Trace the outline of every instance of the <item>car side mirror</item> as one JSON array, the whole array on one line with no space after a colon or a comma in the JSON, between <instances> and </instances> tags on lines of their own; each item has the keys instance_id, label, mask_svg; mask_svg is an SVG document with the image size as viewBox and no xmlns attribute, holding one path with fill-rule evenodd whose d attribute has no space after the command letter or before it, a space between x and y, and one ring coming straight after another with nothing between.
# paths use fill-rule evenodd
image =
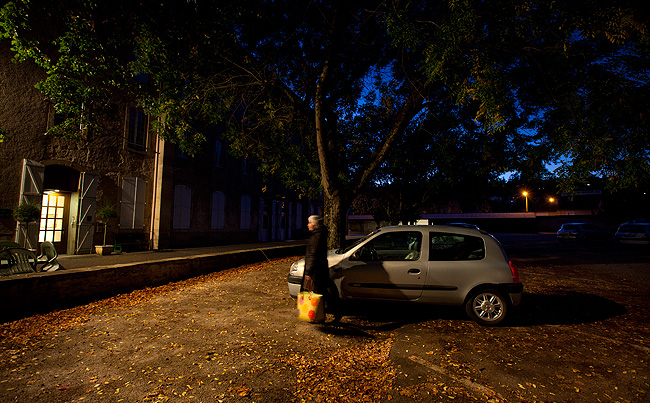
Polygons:
<instances>
[{"instance_id":1,"label":"car side mirror","mask_svg":"<svg viewBox=\"0 0 650 403\"><path fill-rule=\"evenodd\" d=\"M353 261L357 261L361 260L361 249L360 249L356 251L350 256L349 260Z\"/></svg>"}]
</instances>

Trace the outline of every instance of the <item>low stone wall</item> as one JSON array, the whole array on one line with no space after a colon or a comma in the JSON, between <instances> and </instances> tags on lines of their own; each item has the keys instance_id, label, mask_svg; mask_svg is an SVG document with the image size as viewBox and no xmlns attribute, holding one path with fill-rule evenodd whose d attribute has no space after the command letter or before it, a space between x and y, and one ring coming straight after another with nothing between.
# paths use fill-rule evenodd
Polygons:
<instances>
[{"instance_id":1,"label":"low stone wall","mask_svg":"<svg viewBox=\"0 0 650 403\"><path fill-rule=\"evenodd\" d=\"M0 278L0 321L5 322L32 315L67 308L143 288L161 285L247 264L255 263L275 258L300 255L304 253L304 244L295 246L281 247L185 257L171 258L140 263L125 264L83 269L72 269L53 272L37 273Z\"/></svg>"}]
</instances>

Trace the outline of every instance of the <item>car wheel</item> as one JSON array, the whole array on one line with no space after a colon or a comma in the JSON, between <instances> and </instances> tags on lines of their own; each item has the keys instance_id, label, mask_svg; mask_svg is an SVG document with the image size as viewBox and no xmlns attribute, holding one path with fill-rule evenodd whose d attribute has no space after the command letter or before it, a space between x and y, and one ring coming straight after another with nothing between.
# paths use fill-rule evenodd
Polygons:
<instances>
[{"instance_id":1,"label":"car wheel","mask_svg":"<svg viewBox=\"0 0 650 403\"><path fill-rule=\"evenodd\" d=\"M468 316L473 320L482 325L491 326L497 325L505 319L509 309L508 304L501 291L494 289L484 289L476 292L466 301L465 306Z\"/></svg>"}]
</instances>

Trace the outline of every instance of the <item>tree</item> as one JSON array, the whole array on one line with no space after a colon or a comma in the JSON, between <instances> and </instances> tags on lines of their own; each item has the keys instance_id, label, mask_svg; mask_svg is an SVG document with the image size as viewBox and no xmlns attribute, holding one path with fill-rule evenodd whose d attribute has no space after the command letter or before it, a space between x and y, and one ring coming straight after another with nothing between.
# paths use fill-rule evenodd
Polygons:
<instances>
[{"instance_id":1,"label":"tree","mask_svg":"<svg viewBox=\"0 0 650 403\"><path fill-rule=\"evenodd\" d=\"M558 173L566 187L594 174L608 178L610 187L617 188L648 183L650 168L650 136L647 118L650 79L648 68L650 58L648 12L641 3L630 1L549 2L485 1L468 0L443 2L395 1L388 27L394 38L419 53L428 78L446 83L454 94L457 103L477 102L480 106L477 116L489 128L497 130L509 126L517 127L522 135L513 138L514 146L520 150L521 163L514 166L524 177L539 176L545 163L556 162L562 164Z\"/></svg>"},{"instance_id":2,"label":"tree","mask_svg":"<svg viewBox=\"0 0 650 403\"><path fill-rule=\"evenodd\" d=\"M225 78L238 77L237 86L243 90L241 110L247 112L239 120L242 129L230 140L241 150L263 157L272 173L284 175L285 182L308 173L320 177L325 206L325 219L331 233L330 246L339 246L344 242L346 214L351 202L368 183L388 156L389 150L404 133L424 106L428 86L421 82L416 71L392 44L383 24L384 15L372 1L342 2L259 1L247 8L256 12L243 19L239 32L245 58L241 62L224 66ZM282 143L300 152L283 153ZM294 160L297 154L304 156L299 165ZM310 190L319 190L312 182Z\"/></svg>"},{"instance_id":3,"label":"tree","mask_svg":"<svg viewBox=\"0 0 650 403\"><path fill-rule=\"evenodd\" d=\"M465 136L469 148L478 143L487 153L506 145L518 158L486 158L491 175L515 168L528 175L538 175L546 161L563 158L567 179L598 171L608 175L616 186L647 180L649 169L647 121L648 57L647 13L632 3L596 0L583 5L546 2L456 0L432 2L423 0L377 2L363 1L244 0L237 2L184 1L154 2L63 0L51 2L21 0L6 3L0 15L0 40L10 40L19 60L32 59L48 72L40 88L52 99L58 112L69 112L71 128L92 125L110 93L117 91L135 97L160 124L157 131L191 154L199 150L205 128L227 121L227 136L237 154L258 156L263 170L306 194L324 192L326 221L333 235L329 246L342 245L347 208L362 189L372 182L389 159L392 147L449 112L434 109L440 105L462 105L478 125L469 131L440 130L442 140ZM148 74L152 85L141 85L131 78L140 73ZM440 176L451 176L443 162L439 160ZM46 29L33 29L47 20Z\"/></svg>"},{"instance_id":4,"label":"tree","mask_svg":"<svg viewBox=\"0 0 650 403\"><path fill-rule=\"evenodd\" d=\"M235 152L260 158L262 170L275 175L306 193L316 194L322 190L325 201L325 219L333 235L330 246L339 245L343 240L346 208L386 158L391 147L423 106L426 85L419 85L413 69L401 62L387 35L375 1L341 2L247 1L217 6L207 2L132 3L120 1L105 5L83 0L60 1L55 4L25 1L6 3L2 13L2 38L10 39L19 60L32 59L47 71L47 77L39 86L53 101L57 112L68 112L71 118L53 134L71 133L74 128L91 126L111 91L122 91L137 97L151 115L161 117L158 131L164 138L176 141L188 152L196 152L203 139L202 130L227 118L231 125L226 133ZM151 88L137 85L130 78L137 73L147 73L153 84ZM362 119L374 122L375 132L356 133L355 126ZM32 28L45 20L53 22L51 31L43 32ZM320 178L321 187L313 181Z\"/></svg>"}]
</instances>

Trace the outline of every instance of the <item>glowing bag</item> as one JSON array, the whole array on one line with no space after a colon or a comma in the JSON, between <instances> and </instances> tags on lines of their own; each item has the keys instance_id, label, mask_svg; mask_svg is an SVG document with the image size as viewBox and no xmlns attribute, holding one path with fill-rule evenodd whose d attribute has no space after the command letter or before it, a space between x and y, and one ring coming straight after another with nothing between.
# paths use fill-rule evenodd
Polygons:
<instances>
[{"instance_id":1,"label":"glowing bag","mask_svg":"<svg viewBox=\"0 0 650 403\"><path fill-rule=\"evenodd\" d=\"M324 303L322 295L307 291L304 291L299 293L297 300L298 316L300 320L311 322L319 322L324 321L325 317Z\"/></svg>"}]
</instances>

